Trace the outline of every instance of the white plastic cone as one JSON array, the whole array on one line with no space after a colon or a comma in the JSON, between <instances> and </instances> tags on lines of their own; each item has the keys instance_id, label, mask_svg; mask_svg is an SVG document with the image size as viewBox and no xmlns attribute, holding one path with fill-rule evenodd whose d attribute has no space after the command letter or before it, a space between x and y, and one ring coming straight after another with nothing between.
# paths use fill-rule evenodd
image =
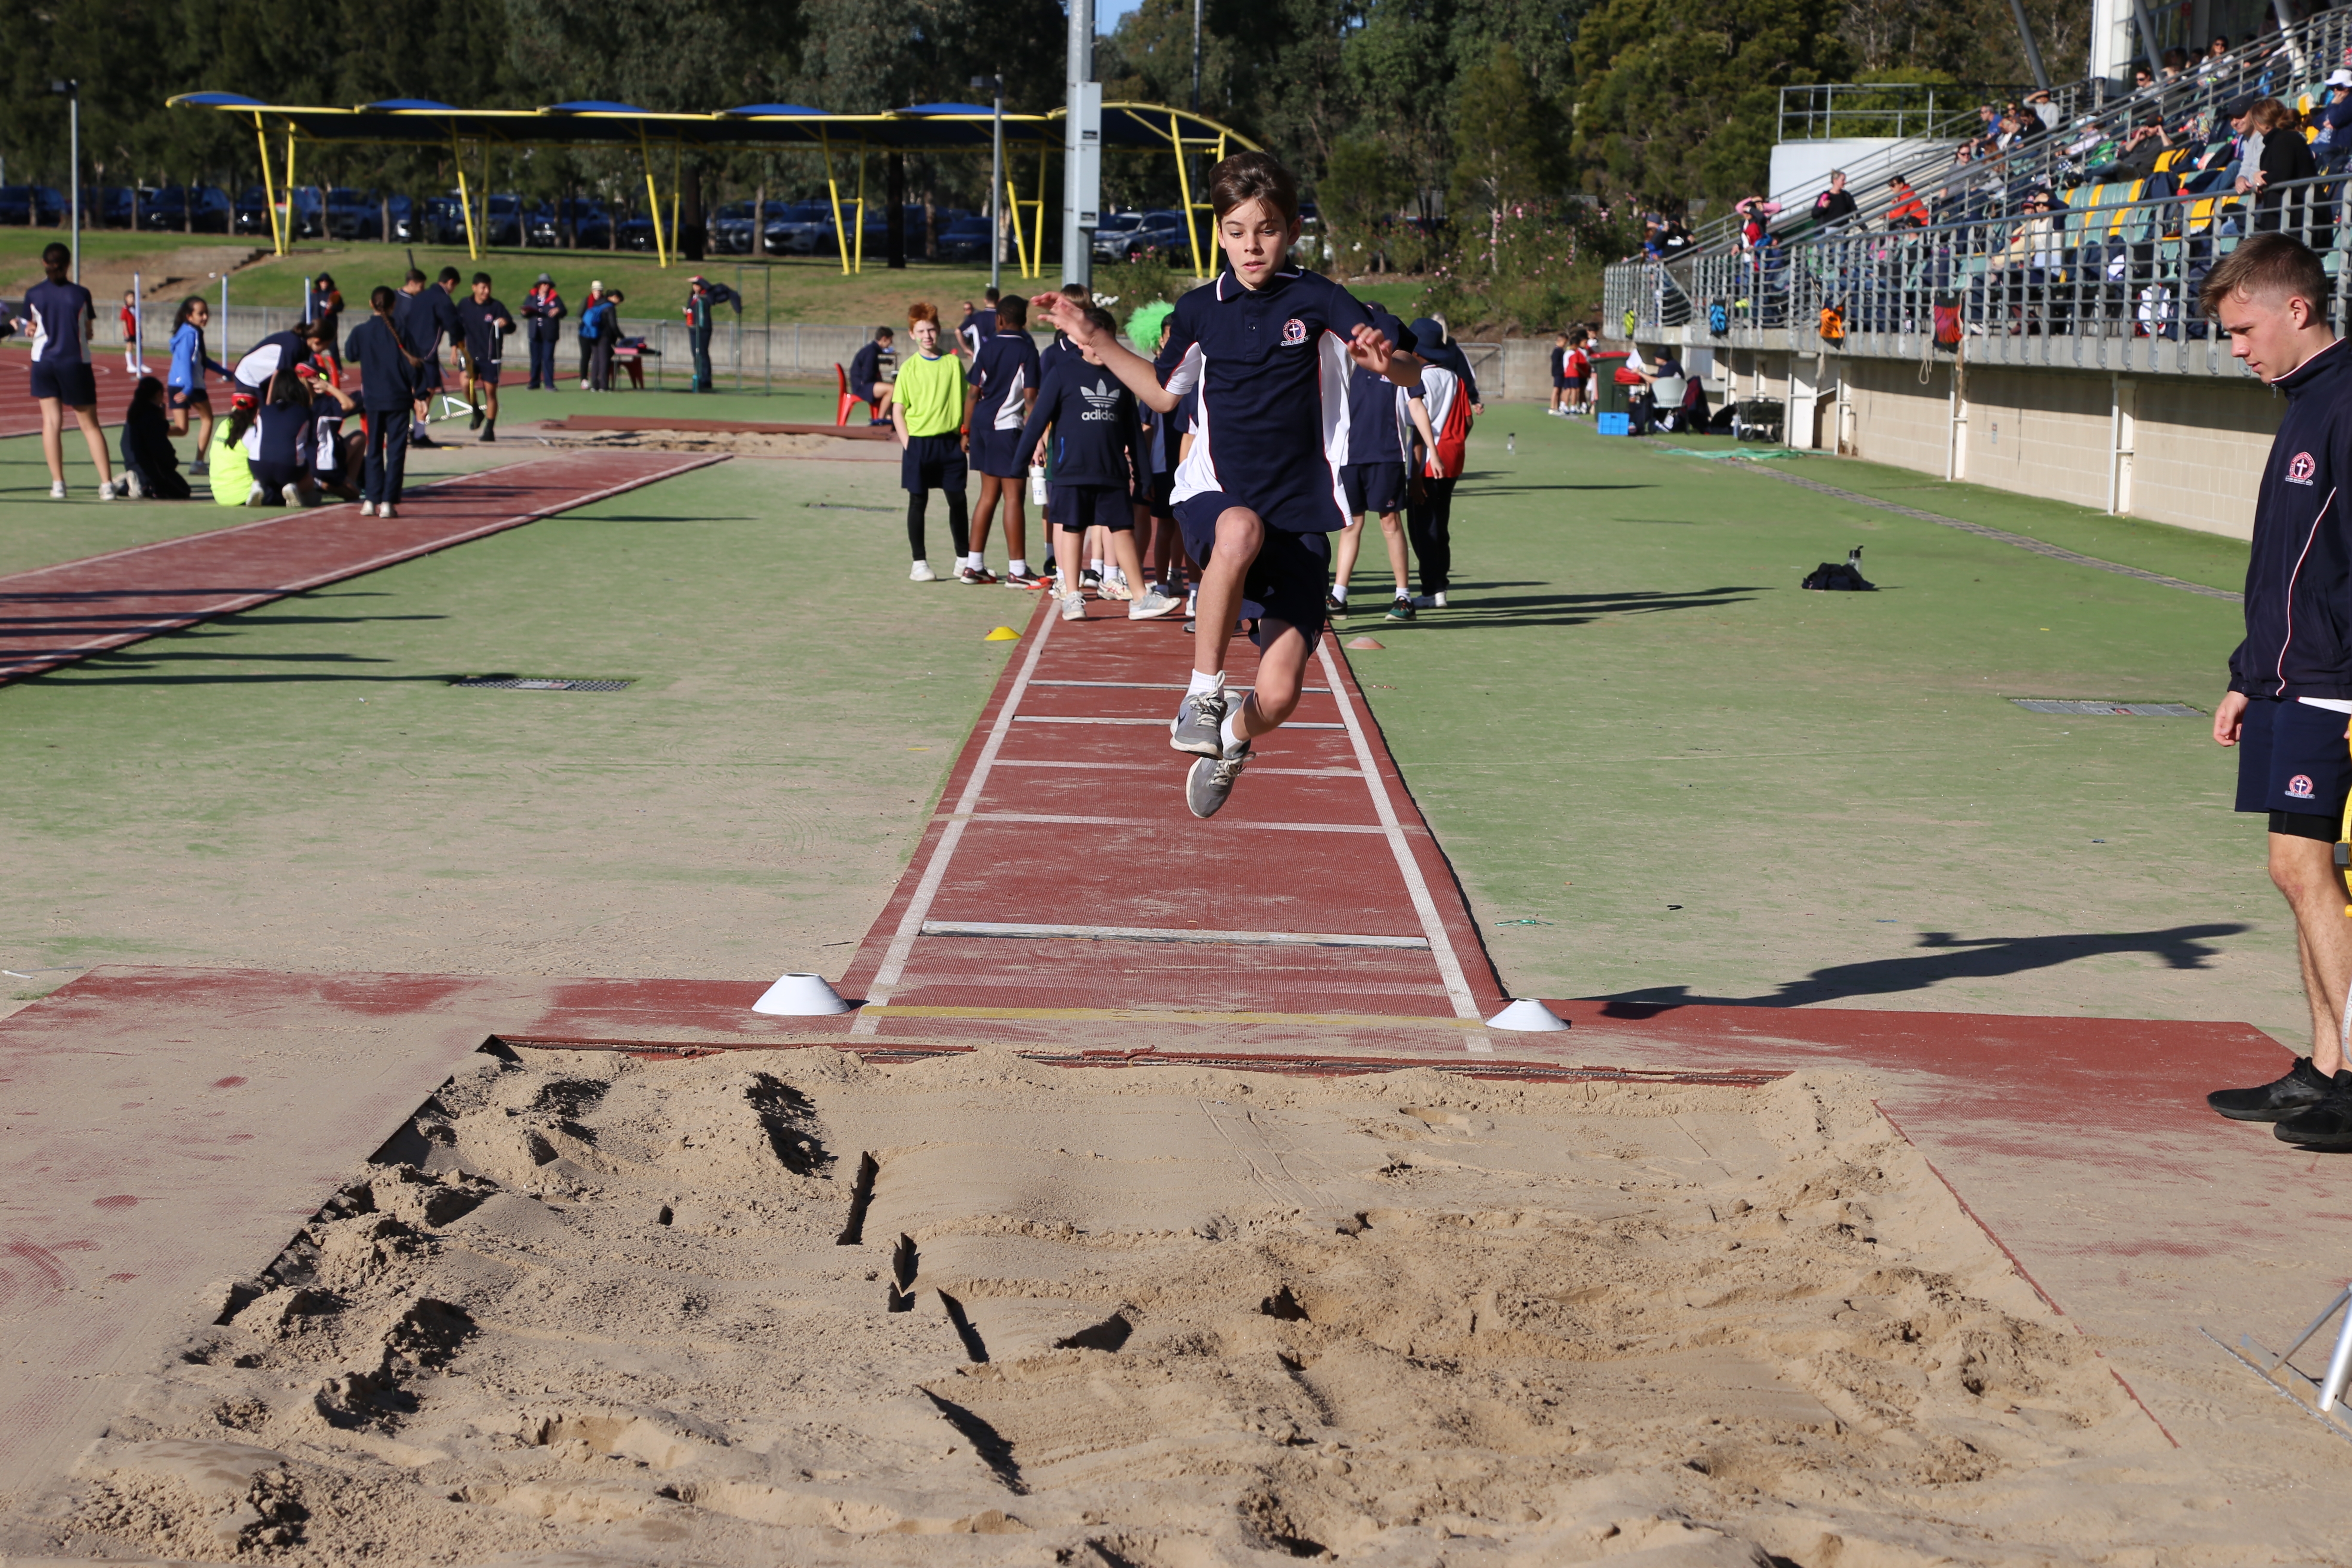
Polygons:
<instances>
[{"instance_id":1,"label":"white plastic cone","mask_svg":"<svg viewBox=\"0 0 2352 1568\"><path fill-rule=\"evenodd\" d=\"M1520 1032L1555 1032L1567 1030L1570 1026L1535 999L1522 998L1512 1002L1499 1013L1486 1021L1486 1027Z\"/></svg>"},{"instance_id":2,"label":"white plastic cone","mask_svg":"<svg viewBox=\"0 0 2352 1568\"><path fill-rule=\"evenodd\" d=\"M752 1010L762 1014L795 1016L832 1016L849 1011L849 1006L819 974L801 973L784 973L752 1005Z\"/></svg>"}]
</instances>

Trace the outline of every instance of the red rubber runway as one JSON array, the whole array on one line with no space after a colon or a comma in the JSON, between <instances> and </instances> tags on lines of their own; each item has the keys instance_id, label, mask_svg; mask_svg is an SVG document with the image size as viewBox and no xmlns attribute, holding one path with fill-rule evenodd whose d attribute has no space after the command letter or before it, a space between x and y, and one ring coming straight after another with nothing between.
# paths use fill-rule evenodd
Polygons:
<instances>
[{"instance_id":1,"label":"red rubber runway","mask_svg":"<svg viewBox=\"0 0 2352 1568\"><path fill-rule=\"evenodd\" d=\"M724 454L585 453L535 459L436 482L404 500L395 519L362 518L354 504L268 510L254 521L0 577L0 681L21 679L88 656L348 578L570 510L725 459Z\"/></svg>"},{"instance_id":2,"label":"red rubber runway","mask_svg":"<svg viewBox=\"0 0 2352 1568\"><path fill-rule=\"evenodd\" d=\"M38 433L41 427L40 412L30 387L31 362L28 353L10 352L0 355L0 438ZM96 387L96 408L102 426L119 426L136 380L126 372L121 349L94 348L92 364ZM87 452L82 452L79 435L66 451L68 463L87 465ZM152 357L148 365L160 375L167 366L159 366Z\"/></svg>"},{"instance_id":3,"label":"red rubber runway","mask_svg":"<svg viewBox=\"0 0 2352 1568\"><path fill-rule=\"evenodd\" d=\"M1324 1052L1351 1037L1431 1052L1493 1049L1480 1021L1506 1002L1446 859L1417 810L1333 638L1321 643L1293 721L1255 743L1254 759L1221 815L1202 822L1186 810L1182 787L1191 759L1168 746L1168 723L1189 677L1192 641L1177 617L1130 623L1121 604L1096 603L1084 622L1062 622L1045 597L967 744L904 879L846 972L844 994L867 999L851 1030L856 1038L1066 1042L1108 1014L1145 1010L1189 1033L1266 1050L1287 1039ZM1228 659L1229 684L1253 680L1256 650L1237 637Z\"/></svg>"}]
</instances>

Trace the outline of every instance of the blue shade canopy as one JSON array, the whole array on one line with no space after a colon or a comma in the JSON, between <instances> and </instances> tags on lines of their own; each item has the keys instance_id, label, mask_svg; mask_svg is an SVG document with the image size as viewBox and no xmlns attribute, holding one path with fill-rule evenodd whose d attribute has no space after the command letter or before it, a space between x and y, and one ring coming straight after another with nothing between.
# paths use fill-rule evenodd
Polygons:
<instances>
[{"instance_id":1,"label":"blue shade canopy","mask_svg":"<svg viewBox=\"0 0 2352 1568\"><path fill-rule=\"evenodd\" d=\"M175 104L217 109L236 108L262 108L267 106L263 100L237 94L222 92L201 92L183 95L172 100Z\"/></svg>"},{"instance_id":2,"label":"blue shade canopy","mask_svg":"<svg viewBox=\"0 0 2352 1568\"><path fill-rule=\"evenodd\" d=\"M939 102L909 106L897 112L907 114L929 115L976 115L993 116L994 111L992 106L953 102Z\"/></svg>"},{"instance_id":3,"label":"blue shade canopy","mask_svg":"<svg viewBox=\"0 0 2352 1568\"><path fill-rule=\"evenodd\" d=\"M777 103L742 106L719 111L722 116L736 117L822 116L825 111L795 104Z\"/></svg>"},{"instance_id":4,"label":"blue shade canopy","mask_svg":"<svg viewBox=\"0 0 2352 1568\"><path fill-rule=\"evenodd\" d=\"M460 112L455 106L436 100L418 99L394 99L376 101L362 106L363 110L390 112L411 111Z\"/></svg>"},{"instance_id":5,"label":"blue shade canopy","mask_svg":"<svg viewBox=\"0 0 2352 1568\"><path fill-rule=\"evenodd\" d=\"M578 100L546 107L541 112L563 113L622 114L638 116L649 116L654 112L634 105L610 100Z\"/></svg>"}]
</instances>

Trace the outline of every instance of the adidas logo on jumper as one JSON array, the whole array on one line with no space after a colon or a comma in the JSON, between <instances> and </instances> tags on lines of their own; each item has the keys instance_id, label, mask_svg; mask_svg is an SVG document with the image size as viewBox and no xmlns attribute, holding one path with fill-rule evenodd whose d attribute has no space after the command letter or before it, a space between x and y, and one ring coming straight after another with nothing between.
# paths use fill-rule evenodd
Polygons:
<instances>
[{"instance_id":1,"label":"adidas logo on jumper","mask_svg":"<svg viewBox=\"0 0 2352 1568\"><path fill-rule=\"evenodd\" d=\"M1085 421L1114 420L1118 416L1117 407L1119 393L1109 388L1102 378L1098 377L1097 384L1092 388L1081 388L1081 394L1088 405L1087 410L1079 416Z\"/></svg>"}]
</instances>

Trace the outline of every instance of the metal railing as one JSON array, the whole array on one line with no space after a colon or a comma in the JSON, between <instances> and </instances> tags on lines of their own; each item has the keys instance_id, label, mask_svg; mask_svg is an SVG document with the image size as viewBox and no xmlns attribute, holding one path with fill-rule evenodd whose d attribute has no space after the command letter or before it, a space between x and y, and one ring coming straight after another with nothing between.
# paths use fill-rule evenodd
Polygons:
<instances>
[{"instance_id":1,"label":"metal railing","mask_svg":"<svg viewBox=\"0 0 2352 1568\"><path fill-rule=\"evenodd\" d=\"M1920 360L1935 357L1938 314L1958 330L1968 363L2223 376L2245 374L2196 301L2206 274L2248 234L2274 231L2294 235L2320 254L2332 279L2344 275L2352 237L2344 173L2285 184L2249 195L2231 193L2234 168L2215 168L2200 177L2211 186L2126 202L2099 199L2120 186L2089 188L2074 205L2048 212L1994 207L1990 195L1931 227L1849 231L1746 253L1622 264L1607 270L1604 329L1639 341ZM2336 331L2352 330L2352 289L2336 288L2328 309ZM1822 311L1834 310L1841 336L1825 334Z\"/></svg>"},{"instance_id":2,"label":"metal railing","mask_svg":"<svg viewBox=\"0 0 2352 1568\"><path fill-rule=\"evenodd\" d=\"M1839 138L1942 137L1975 124L1978 106L1992 98L2021 97L2032 88L1897 83L1820 83L1781 87L1779 90L1778 140L1782 142Z\"/></svg>"}]
</instances>

